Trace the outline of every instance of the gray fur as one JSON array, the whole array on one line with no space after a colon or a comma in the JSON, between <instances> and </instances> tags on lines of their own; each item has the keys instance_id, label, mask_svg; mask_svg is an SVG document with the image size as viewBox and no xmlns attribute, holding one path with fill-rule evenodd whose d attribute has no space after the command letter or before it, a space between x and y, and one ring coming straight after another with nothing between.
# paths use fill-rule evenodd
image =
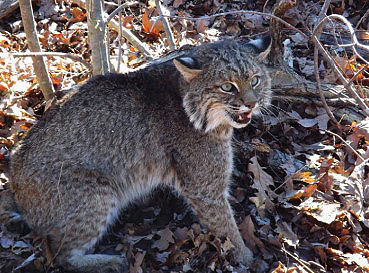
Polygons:
<instances>
[{"instance_id":1,"label":"gray fur","mask_svg":"<svg viewBox=\"0 0 369 273\"><path fill-rule=\"evenodd\" d=\"M245 246L237 227L227 198L233 164L233 155L231 141L234 127L239 128L246 126L249 120L238 121L246 110L257 114L259 108L270 104L270 81L266 71L256 60L259 53L253 46L233 41L225 41L196 47L186 52L188 60L196 60L196 70L180 62L171 60L163 63L153 64L143 69L125 75L115 74L95 77L78 90L70 92L35 125L13 153L11 169L11 184L20 213L34 231L47 238L46 250L50 253L51 260L68 269L84 272L102 272L109 269L118 270L124 263L121 257L86 253L101 237L117 216L121 208L146 195L154 188L160 185L170 186L189 202L202 223L218 236L228 236L234 245L236 260L248 265L252 259L252 252ZM237 85L239 92L235 94L227 94L218 90L225 81ZM252 87L250 79L258 74L261 80L258 86Z\"/></svg>"}]
</instances>

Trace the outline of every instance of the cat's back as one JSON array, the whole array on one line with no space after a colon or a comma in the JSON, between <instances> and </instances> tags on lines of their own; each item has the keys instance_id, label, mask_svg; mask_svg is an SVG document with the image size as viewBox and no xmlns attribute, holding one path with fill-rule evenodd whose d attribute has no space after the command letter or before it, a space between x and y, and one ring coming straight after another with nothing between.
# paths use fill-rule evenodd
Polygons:
<instances>
[{"instance_id":1,"label":"cat's back","mask_svg":"<svg viewBox=\"0 0 369 273\"><path fill-rule=\"evenodd\" d=\"M127 74L112 74L94 77L77 90L65 95L57 105L48 111L30 131L12 155L12 170L14 177L25 172L31 173L35 170L50 172L44 168L54 169L56 173L60 164L69 165L87 164L95 166L103 166L106 162L130 160L135 156L141 156L137 152L133 155L133 150L138 151L143 150L149 145L155 145L155 139L160 139L160 135L174 119L185 123L185 114L182 109L180 96L178 89L178 76L170 64L161 64L157 66L150 67Z\"/></svg>"}]
</instances>

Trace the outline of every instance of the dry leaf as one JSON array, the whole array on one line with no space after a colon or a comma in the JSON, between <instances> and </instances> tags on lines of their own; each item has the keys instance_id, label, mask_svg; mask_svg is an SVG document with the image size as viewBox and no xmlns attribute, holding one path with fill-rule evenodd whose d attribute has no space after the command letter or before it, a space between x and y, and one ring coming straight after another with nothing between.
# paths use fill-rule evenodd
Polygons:
<instances>
[{"instance_id":1,"label":"dry leaf","mask_svg":"<svg viewBox=\"0 0 369 273\"><path fill-rule=\"evenodd\" d=\"M257 190L256 197L250 197L250 200L256 204L257 208L263 210L263 207L269 211L274 211L274 205L270 198L278 197L268 186L274 186L273 178L269 174L265 172L259 164L255 155L250 160L248 167L248 171L252 172L254 176L253 183L252 187Z\"/></svg>"},{"instance_id":2,"label":"dry leaf","mask_svg":"<svg viewBox=\"0 0 369 273\"><path fill-rule=\"evenodd\" d=\"M171 230L168 227L164 229L157 232L156 234L160 236L160 239L155 241L152 246L154 248L158 248L159 252L160 251L166 250L169 246L170 243L174 243L174 236Z\"/></svg>"},{"instance_id":3,"label":"dry leaf","mask_svg":"<svg viewBox=\"0 0 369 273\"><path fill-rule=\"evenodd\" d=\"M239 227L242 237L245 241L247 246L251 248L255 251L256 250L256 246L258 246L261 251L265 253L265 247L263 243L259 238L255 236L254 231L255 233L255 227L252 220L250 216L249 215L244 218L244 219L242 223L241 223Z\"/></svg>"},{"instance_id":4,"label":"dry leaf","mask_svg":"<svg viewBox=\"0 0 369 273\"><path fill-rule=\"evenodd\" d=\"M77 7L76 7L71 10L71 12L73 17L70 20L71 23L79 22L83 21L87 18L87 14L81 9Z\"/></svg>"},{"instance_id":5,"label":"dry leaf","mask_svg":"<svg viewBox=\"0 0 369 273\"><path fill-rule=\"evenodd\" d=\"M339 202L333 201L330 202L325 200L321 200L310 198L308 198L297 207L298 209L306 214L311 216L317 220L324 223L329 224L333 222L341 211L340 208L341 206Z\"/></svg>"},{"instance_id":6,"label":"dry leaf","mask_svg":"<svg viewBox=\"0 0 369 273\"><path fill-rule=\"evenodd\" d=\"M207 31L207 26L208 24L205 19L201 19L203 20L200 20L197 22L196 29L198 33L205 33L206 29Z\"/></svg>"},{"instance_id":7,"label":"dry leaf","mask_svg":"<svg viewBox=\"0 0 369 273\"><path fill-rule=\"evenodd\" d=\"M146 253L144 250L143 252L139 252L135 254L135 260L134 264L130 266L130 273L142 273L143 271L141 267L142 263Z\"/></svg>"},{"instance_id":8,"label":"dry leaf","mask_svg":"<svg viewBox=\"0 0 369 273\"><path fill-rule=\"evenodd\" d=\"M161 21L157 20L153 23L152 24L150 20L148 15L149 9L145 9L145 11L143 15L142 20L143 31L147 34L155 36L159 36L160 32L164 30L164 29L163 25Z\"/></svg>"},{"instance_id":9,"label":"dry leaf","mask_svg":"<svg viewBox=\"0 0 369 273\"><path fill-rule=\"evenodd\" d=\"M299 242L298 236L293 232L291 226L285 222L278 221L277 224L276 222L277 227L275 230L275 232L279 233L279 235L283 241L284 241L290 245L291 246L296 246Z\"/></svg>"}]
</instances>

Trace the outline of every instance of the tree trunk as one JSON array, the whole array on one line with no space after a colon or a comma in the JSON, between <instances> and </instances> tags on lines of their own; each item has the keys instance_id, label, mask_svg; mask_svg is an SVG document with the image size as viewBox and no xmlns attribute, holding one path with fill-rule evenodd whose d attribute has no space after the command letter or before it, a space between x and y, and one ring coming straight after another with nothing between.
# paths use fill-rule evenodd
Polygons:
<instances>
[{"instance_id":1,"label":"tree trunk","mask_svg":"<svg viewBox=\"0 0 369 273\"><path fill-rule=\"evenodd\" d=\"M19 0L19 4L25 33L26 33L27 43L29 48L31 52L41 52L41 48L38 40L36 27L35 22L33 16L33 11L32 7L31 0ZM32 57L34 70L42 92L44 97L46 101L52 99L54 95L54 89L50 78L48 73L44 59L40 56Z\"/></svg>"},{"instance_id":2,"label":"tree trunk","mask_svg":"<svg viewBox=\"0 0 369 273\"><path fill-rule=\"evenodd\" d=\"M105 22L103 18L102 0L86 0L86 7L88 14L87 20L88 26L88 30L89 46L91 50L91 59L93 67L93 75L103 75L109 73L109 66L107 44L105 32Z\"/></svg>"}]
</instances>

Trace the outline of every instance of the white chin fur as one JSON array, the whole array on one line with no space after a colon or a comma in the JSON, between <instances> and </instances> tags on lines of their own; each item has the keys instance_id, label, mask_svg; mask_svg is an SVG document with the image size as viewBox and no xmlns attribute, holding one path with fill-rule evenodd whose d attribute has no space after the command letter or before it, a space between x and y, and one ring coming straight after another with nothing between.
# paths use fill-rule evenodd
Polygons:
<instances>
[{"instance_id":1,"label":"white chin fur","mask_svg":"<svg viewBox=\"0 0 369 273\"><path fill-rule=\"evenodd\" d=\"M205 130L206 133L211 131L221 125L228 125L232 127L237 129L246 127L249 123L250 122L243 124L235 122L231 117L227 116L229 115L224 115L223 114L222 119L217 119L216 121L212 120L212 122L210 122ZM222 113L224 114L224 112Z\"/></svg>"},{"instance_id":2,"label":"white chin fur","mask_svg":"<svg viewBox=\"0 0 369 273\"><path fill-rule=\"evenodd\" d=\"M243 128L247 126L250 122L250 121L246 123L241 123L243 124L239 123L236 122L232 120L228 123L232 126L232 127L237 129L239 128Z\"/></svg>"}]
</instances>

